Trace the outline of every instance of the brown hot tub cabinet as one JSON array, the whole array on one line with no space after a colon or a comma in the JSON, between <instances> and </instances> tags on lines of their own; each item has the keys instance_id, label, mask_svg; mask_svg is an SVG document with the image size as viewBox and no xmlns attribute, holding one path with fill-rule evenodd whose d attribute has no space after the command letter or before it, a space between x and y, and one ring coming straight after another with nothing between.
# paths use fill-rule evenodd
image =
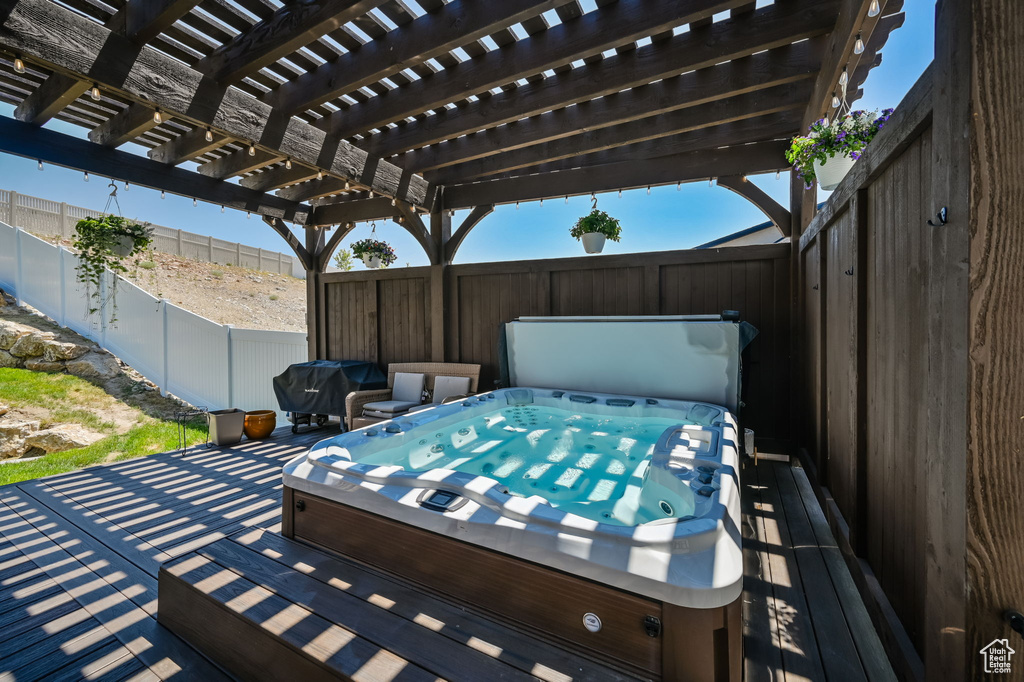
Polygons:
<instances>
[{"instance_id":1,"label":"brown hot tub cabinet","mask_svg":"<svg viewBox=\"0 0 1024 682\"><path fill-rule=\"evenodd\" d=\"M545 638L575 652L647 679L739 682L741 678L742 652L740 598L723 607L706 609L688 608L643 597L528 561L411 526L284 486L282 535L330 551L415 583L418 587L508 625ZM600 620L600 629L593 633L585 624L585 618L594 626L591 614Z\"/></svg>"}]
</instances>

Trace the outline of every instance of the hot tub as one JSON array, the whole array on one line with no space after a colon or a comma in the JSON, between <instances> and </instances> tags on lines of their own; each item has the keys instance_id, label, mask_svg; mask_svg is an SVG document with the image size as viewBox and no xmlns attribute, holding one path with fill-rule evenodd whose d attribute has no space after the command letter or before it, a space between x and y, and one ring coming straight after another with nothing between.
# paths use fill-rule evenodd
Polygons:
<instances>
[{"instance_id":1,"label":"hot tub","mask_svg":"<svg viewBox=\"0 0 1024 682\"><path fill-rule=\"evenodd\" d=\"M324 440L285 466L284 483L287 487L669 603L696 608L722 607L739 597L742 582L737 465L738 454L736 421L725 408L702 403L629 396L517 387L499 390Z\"/></svg>"}]
</instances>

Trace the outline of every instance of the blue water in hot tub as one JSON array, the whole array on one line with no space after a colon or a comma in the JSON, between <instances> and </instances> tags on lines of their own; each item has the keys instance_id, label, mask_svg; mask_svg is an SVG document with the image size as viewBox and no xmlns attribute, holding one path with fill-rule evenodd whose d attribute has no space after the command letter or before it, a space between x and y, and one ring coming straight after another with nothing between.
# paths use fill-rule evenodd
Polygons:
<instances>
[{"instance_id":1,"label":"blue water in hot tub","mask_svg":"<svg viewBox=\"0 0 1024 682\"><path fill-rule=\"evenodd\" d=\"M557 408L533 405L516 405L499 409L445 426L438 424L434 433L418 438L401 448L388 449L359 457L360 463L398 465L411 472L445 468L496 479L511 495L526 497L538 494L555 507L605 524L630 525L691 514L694 506L691 490L682 484L677 492L664 489L654 496L643 491L653 448L664 430L687 422L677 419L579 414Z\"/></svg>"}]
</instances>

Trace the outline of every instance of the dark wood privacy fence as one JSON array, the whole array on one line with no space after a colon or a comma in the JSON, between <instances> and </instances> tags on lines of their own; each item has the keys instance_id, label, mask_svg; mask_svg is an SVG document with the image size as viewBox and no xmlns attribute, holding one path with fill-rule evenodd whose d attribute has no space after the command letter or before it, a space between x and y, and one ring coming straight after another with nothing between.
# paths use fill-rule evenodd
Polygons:
<instances>
[{"instance_id":1,"label":"dark wood privacy fence","mask_svg":"<svg viewBox=\"0 0 1024 682\"><path fill-rule=\"evenodd\" d=\"M744 425L755 430L765 446L780 445L791 438L789 401L790 361L790 248L787 244L702 251L686 251L519 262L490 263L331 274L323 276L323 313L319 326L321 356L333 359L360 359L386 363L429 359L482 364L481 387L489 387L498 376L497 342L500 324L526 315L620 315L717 313L724 309L736 309L761 332L749 348L744 369Z\"/></svg>"}]
</instances>

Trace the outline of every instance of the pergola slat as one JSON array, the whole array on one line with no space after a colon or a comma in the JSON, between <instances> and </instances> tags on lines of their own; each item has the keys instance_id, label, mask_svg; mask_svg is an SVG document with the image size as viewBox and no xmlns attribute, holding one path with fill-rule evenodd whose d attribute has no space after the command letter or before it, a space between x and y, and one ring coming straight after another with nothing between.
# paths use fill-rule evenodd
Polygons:
<instances>
[{"instance_id":1,"label":"pergola slat","mask_svg":"<svg viewBox=\"0 0 1024 682\"><path fill-rule=\"evenodd\" d=\"M185 15L198 4L199 0L133 0L126 3L110 20L110 28L140 43L145 43L150 41Z\"/></svg>"},{"instance_id":2,"label":"pergola slat","mask_svg":"<svg viewBox=\"0 0 1024 682\"><path fill-rule=\"evenodd\" d=\"M503 0L497 3L483 3L473 0L456 0L433 13L426 14L373 41L283 85L263 99L286 114L295 113L371 84L484 36L496 30L518 22L531 14L545 11L565 0Z\"/></svg>"},{"instance_id":3,"label":"pergola slat","mask_svg":"<svg viewBox=\"0 0 1024 682\"><path fill-rule=\"evenodd\" d=\"M129 181L135 185L166 191L215 204L298 222L305 222L309 211L307 206L203 176L181 168L170 167L129 152L106 148L94 143L6 117L0 117L0 151L102 176Z\"/></svg>"},{"instance_id":4,"label":"pergola slat","mask_svg":"<svg viewBox=\"0 0 1024 682\"><path fill-rule=\"evenodd\" d=\"M231 140L221 134L213 134L210 141L206 140L206 128L197 127L149 151L148 155L152 160L171 165L176 165L188 160L198 157L223 146Z\"/></svg>"},{"instance_id":5,"label":"pergola slat","mask_svg":"<svg viewBox=\"0 0 1024 682\"><path fill-rule=\"evenodd\" d=\"M62 74L54 73L49 77L24 100L18 106L15 111L15 116L18 120L39 125L46 123L90 88L90 83Z\"/></svg>"},{"instance_id":6,"label":"pergola slat","mask_svg":"<svg viewBox=\"0 0 1024 682\"><path fill-rule=\"evenodd\" d=\"M158 125L154 120L154 110L140 103L132 103L116 115L110 118L89 133L89 139L96 144L108 147L117 147L132 140Z\"/></svg>"},{"instance_id":7,"label":"pergola slat","mask_svg":"<svg viewBox=\"0 0 1024 682\"><path fill-rule=\"evenodd\" d=\"M639 39L653 32L685 22L689 16L708 16L737 4L739 0L686 0L682 2L635 0L623 0L600 12L593 12L500 50L463 63L369 101L348 112L334 114L317 125L342 138L372 129L501 85L610 48L628 39Z\"/></svg>"},{"instance_id":8,"label":"pergola slat","mask_svg":"<svg viewBox=\"0 0 1024 682\"><path fill-rule=\"evenodd\" d=\"M224 179L250 172L274 163L285 157L279 153L257 149L254 154L250 154L248 148L244 148L221 157L215 160L201 165L198 170L202 175L218 179Z\"/></svg>"},{"instance_id":9,"label":"pergola slat","mask_svg":"<svg viewBox=\"0 0 1024 682\"><path fill-rule=\"evenodd\" d=\"M242 178L239 183L243 186L260 191L268 191L303 182L316 177L318 171L298 164L293 164L291 170L281 166L270 169L266 169L262 172Z\"/></svg>"},{"instance_id":10,"label":"pergola slat","mask_svg":"<svg viewBox=\"0 0 1024 682\"><path fill-rule=\"evenodd\" d=\"M606 59L597 65L587 66L473 103L459 110L448 111L418 122L380 132L359 143L360 147L375 155L383 157L550 111L691 71L714 66L729 59L735 59L825 33L834 19L826 8L826 3L809 7L801 4L771 5L739 18L718 22L704 29L677 35L670 40ZM793 45L793 54L800 54L799 45Z\"/></svg>"},{"instance_id":11,"label":"pergola slat","mask_svg":"<svg viewBox=\"0 0 1024 682\"><path fill-rule=\"evenodd\" d=\"M220 86L198 72L148 47L139 47L96 23L45 0L5 0L0 6L7 10L0 28L0 44L40 61L51 68L90 80L94 79L134 100L144 100L196 126L211 125L217 132L243 140L252 140L268 149L279 150L281 154L371 187L382 194L399 195L413 204L422 205L427 201L427 182L383 161L368 161L366 153L342 141L328 142L324 132L296 119L283 118L269 106L233 89Z\"/></svg>"},{"instance_id":12,"label":"pergola slat","mask_svg":"<svg viewBox=\"0 0 1024 682\"><path fill-rule=\"evenodd\" d=\"M787 167L784 155L788 142L773 141L763 143L697 151L645 160L643 163L627 162L546 173L446 187L443 199L443 209L467 208L486 204L556 198L565 196L699 180L726 175L749 174L781 170ZM313 221L319 220L318 209L314 209Z\"/></svg>"},{"instance_id":13,"label":"pergola slat","mask_svg":"<svg viewBox=\"0 0 1024 682\"><path fill-rule=\"evenodd\" d=\"M370 10L382 4L385 0L339 0L334 2L294 2L287 4L272 15L218 48L194 67L222 84L234 83L287 56L314 40L365 14Z\"/></svg>"}]
</instances>

